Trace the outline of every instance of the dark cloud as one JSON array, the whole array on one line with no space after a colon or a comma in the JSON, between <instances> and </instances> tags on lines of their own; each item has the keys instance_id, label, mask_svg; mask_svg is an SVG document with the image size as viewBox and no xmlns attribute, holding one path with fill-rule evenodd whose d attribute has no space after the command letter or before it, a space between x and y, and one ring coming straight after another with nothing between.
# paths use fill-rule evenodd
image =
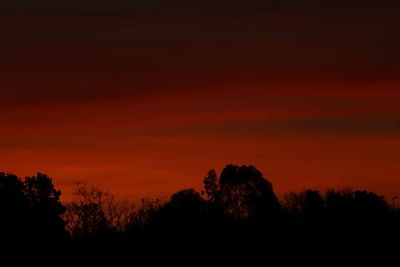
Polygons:
<instances>
[{"instance_id":1,"label":"dark cloud","mask_svg":"<svg viewBox=\"0 0 400 267\"><path fill-rule=\"evenodd\" d=\"M400 27L399 4L387 1L260 1L256 0L246 1L121 1L51 1L5 0L0 3L0 22L2 29L0 76L0 97L7 104L25 103L72 102L139 94L179 88L195 88L215 84L225 84L233 79L242 84L254 82L264 83L267 77L284 72L313 71L324 69L328 72L342 72L358 70L367 76L399 69L400 52L398 48L400 41L397 31Z\"/></svg>"},{"instance_id":2,"label":"dark cloud","mask_svg":"<svg viewBox=\"0 0 400 267\"><path fill-rule=\"evenodd\" d=\"M205 137L211 136L221 138L246 139L250 139L254 138L259 139L276 137L305 136L318 136L331 135L339 137L342 136L352 136L356 135L363 136L390 136L397 137L400 132L400 117L324 117L320 118L303 118L260 121L236 122L213 124L206 124L179 128L179 130L174 129L160 129L156 135L169 136L177 135L182 137L187 136L192 136ZM151 136L153 133L147 133Z\"/></svg>"},{"instance_id":3,"label":"dark cloud","mask_svg":"<svg viewBox=\"0 0 400 267\"><path fill-rule=\"evenodd\" d=\"M400 117L345 117L341 118L312 118L288 120L284 120L276 123L276 126L284 128L290 131L290 130L304 132L344 134L350 134L354 133L359 134L373 134L396 135L400 134Z\"/></svg>"}]
</instances>

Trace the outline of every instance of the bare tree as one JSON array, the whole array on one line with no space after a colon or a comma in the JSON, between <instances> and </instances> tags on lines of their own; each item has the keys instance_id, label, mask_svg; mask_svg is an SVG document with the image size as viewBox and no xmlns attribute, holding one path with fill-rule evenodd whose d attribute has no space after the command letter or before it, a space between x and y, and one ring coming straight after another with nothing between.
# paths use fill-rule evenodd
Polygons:
<instances>
[{"instance_id":1,"label":"bare tree","mask_svg":"<svg viewBox=\"0 0 400 267\"><path fill-rule=\"evenodd\" d=\"M124 230L126 226L132 223L136 217L136 209L133 203L115 200L115 197L110 192L95 186L90 186L80 183L76 183L77 186L74 192L75 198L72 202L67 205L67 210L65 214L65 219L67 223L67 228L73 237L81 237L93 233L106 230L112 230L120 232Z\"/></svg>"}]
</instances>

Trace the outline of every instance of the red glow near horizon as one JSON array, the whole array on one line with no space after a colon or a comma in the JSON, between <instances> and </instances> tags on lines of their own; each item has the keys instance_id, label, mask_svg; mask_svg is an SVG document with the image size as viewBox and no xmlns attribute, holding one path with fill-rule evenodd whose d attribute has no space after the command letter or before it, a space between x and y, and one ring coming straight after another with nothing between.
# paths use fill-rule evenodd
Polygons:
<instances>
[{"instance_id":1,"label":"red glow near horizon","mask_svg":"<svg viewBox=\"0 0 400 267\"><path fill-rule=\"evenodd\" d=\"M250 164L260 169L271 182L278 194L310 188L347 187L366 189L391 197L400 192L400 122L399 37L395 34L400 26L396 3L372 4L367 1L361 9L358 5L335 1L305 5L289 1L285 4L276 5L267 1L245 1L242 6L233 3L221 5L205 1L199 4L170 1L154 5L138 1L116 1L96 5L87 1L65 1L32 3L22 0L16 4L0 3L2 38L0 45L0 149L0 170L27 177L41 171L53 177L57 186L63 191L63 201L71 200L74 180L105 187L122 199L137 199L148 196L155 197L190 187L200 190L203 178L210 169L220 170L227 164Z\"/></svg>"},{"instance_id":2,"label":"red glow near horizon","mask_svg":"<svg viewBox=\"0 0 400 267\"><path fill-rule=\"evenodd\" d=\"M31 175L38 171L45 173L54 178L57 186L63 190L65 201L71 200L74 180L102 186L109 189L120 198L137 199L148 196L157 197L188 187L201 188L203 178L209 169L221 169L227 164L251 164L260 169L273 184L278 194L307 188L326 189L330 187L351 187L371 190L390 196L395 195L400 185L398 178L400 171L397 161L400 142L395 110L397 93L390 89L383 93L370 86L369 90L359 90L355 87L342 92L333 86L320 91L301 89L308 85L281 83L280 90L266 89L236 89L230 92L222 89L147 94L133 97L57 105L52 104L5 109L9 117L3 117L8 126L2 133L2 152L1 160L4 171L15 173L20 176Z\"/></svg>"}]
</instances>

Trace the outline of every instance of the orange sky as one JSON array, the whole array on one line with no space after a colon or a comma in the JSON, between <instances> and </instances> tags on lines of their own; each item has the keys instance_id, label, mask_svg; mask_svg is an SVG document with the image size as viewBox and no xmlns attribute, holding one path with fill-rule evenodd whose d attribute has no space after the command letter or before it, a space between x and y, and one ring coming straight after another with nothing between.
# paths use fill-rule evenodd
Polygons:
<instances>
[{"instance_id":1,"label":"orange sky","mask_svg":"<svg viewBox=\"0 0 400 267\"><path fill-rule=\"evenodd\" d=\"M65 200L70 198L71 188L73 181L82 181L107 187L122 198L136 198L166 194L187 187L200 188L202 180L208 170L214 168L219 170L228 163L243 164L254 164L272 181L278 193L311 187L318 188L351 186L393 195L399 188L400 115L397 105L399 93L392 89L393 84L362 85L343 90L343 85L337 84L333 86L319 82L315 88L325 86L325 90L309 89L311 85L304 85L291 81L260 88L212 88L196 91L169 92L125 98L117 98L70 104L28 105L24 107L3 108L2 125L8 125L1 132L2 153L0 157L4 171L30 176L39 170L54 177L57 185L65 191Z\"/></svg>"},{"instance_id":2,"label":"orange sky","mask_svg":"<svg viewBox=\"0 0 400 267\"><path fill-rule=\"evenodd\" d=\"M63 200L70 200L74 180L107 187L120 198L131 199L168 194L187 187L200 189L203 178L210 169L220 170L227 164L254 164L272 182L278 194L306 188L322 189L347 186L372 190L390 197L400 192L400 121L399 36L393 33L400 27L397 5L374 6L368 1L362 6L331 2L328 6L313 4L298 7L292 0L281 6L265 6L257 1L249 1L241 6L216 6L207 1L198 6L174 0L167 6L117 0L117 4L94 4L90 1L62 1L56 4L41 0L33 7L27 0L0 3L0 24L4 26L3 39L0 45L0 126L0 171L11 172L21 176L32 175L39 171L50 175L64 192Z\"/></svg>"}]
</instances>

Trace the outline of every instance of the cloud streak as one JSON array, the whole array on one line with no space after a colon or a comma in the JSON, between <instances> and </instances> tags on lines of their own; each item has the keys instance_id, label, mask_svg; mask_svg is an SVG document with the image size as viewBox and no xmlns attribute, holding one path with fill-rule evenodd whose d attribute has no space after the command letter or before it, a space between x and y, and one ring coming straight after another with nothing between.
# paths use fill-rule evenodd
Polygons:
<instances>
[{"instance_id":1,"label":"cloud streak","mask_svg":"<svg viewBox=\"0 0 400 267\"><path fill-rule=\"evenodd\" d=\"M201 1L188 3L183 1L62 1L14 1L2 1L0 8L3 15L0 19L3 26L0 54L3 63L0 67L0 98L7 102L38 103L88 101L92 99L136 95L145 92L157 92L179 88L193 90L218 84L235 83L253 83L266 84L267 80L283 74L301 72L310 77L316 72L346 74L356 72L365 77L383 74L392 77L399 71L400 54L398 48L400 40L396 32L400 25L400 20L395 8L385 2L362 1L323 1L304 1L300 4L293 1L247 1Z\"/></svg>"},{"instance_id":2,"label":"cloud streak","mask_svg":"<svg viewBox=\"0 0 400 267\"><path fill-rule=\"evenodd\" d=\"M281 192L309 185L319 187L343 184L369 184L386 189L400 174L398 160L400 121L399 99L400 39L397 33L400 26L399 3L392 1L258 1L180 1L127 1L62 0L54 1L3 0L0 4L0 24L2 28L2 40L0 44L0 144L2 169L21 175L31 175L37 171L47 172L66 186L74 180L98 181L122 194L150 192L171 192L186 187L197 187L208 168L221 168L225 163L253 164L269 173Z\"/></svg>"}]
</instances>

